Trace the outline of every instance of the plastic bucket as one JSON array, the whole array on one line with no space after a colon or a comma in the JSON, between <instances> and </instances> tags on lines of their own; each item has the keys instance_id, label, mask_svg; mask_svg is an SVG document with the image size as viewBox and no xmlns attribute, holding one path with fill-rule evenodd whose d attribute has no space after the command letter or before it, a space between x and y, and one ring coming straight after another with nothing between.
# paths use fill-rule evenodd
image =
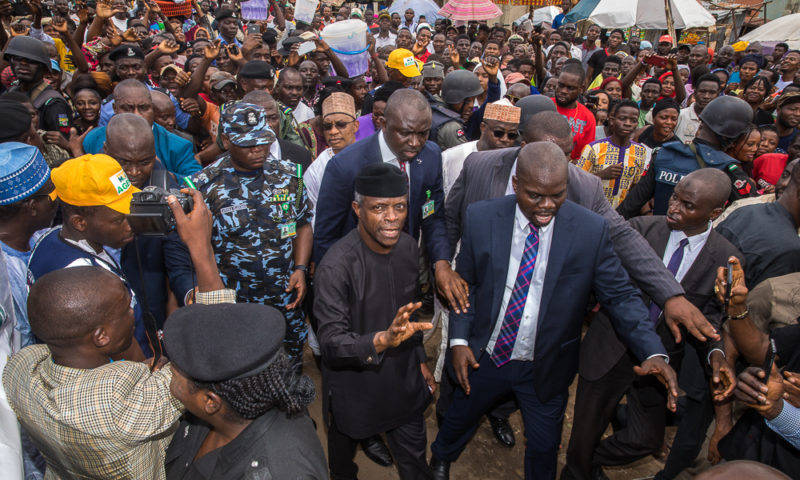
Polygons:
<instances>
[{"instance_id":1,"label":"plastic bucket","mask_svg":"<svg viewBox=\"0 0 800 480\"><path fill-rule=\"evenodd\" d=\"M367 27L366 23L360 20L344 20L325 27L320 34L323 40L330 46L332 51L339 57L346 68L350 77L361 75L367 72L369 64L369 54L367 50L367 42L366 35Z\"/></svg>"},{"instance_id":2,"label":"plastic bucket","mask_svg":"<svg viewBox=\"0 0 800 480\"><path fill-rule=\"evenodd\" d=\"M297 20L310 24L312 23L314 16L319 4L319 0L296 0L295 6L294 17Z\"/></svg>"}]
</instances>

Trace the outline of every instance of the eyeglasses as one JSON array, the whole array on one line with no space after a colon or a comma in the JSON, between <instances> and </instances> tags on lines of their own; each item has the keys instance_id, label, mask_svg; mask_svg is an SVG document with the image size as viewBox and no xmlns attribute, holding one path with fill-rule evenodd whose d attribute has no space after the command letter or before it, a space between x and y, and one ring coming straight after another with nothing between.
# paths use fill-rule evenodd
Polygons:
<instances>
[{"instance_id":1,"label":"eyeglasses","mask_svg":"<svg viewBox=\"0 0 800 480\"><path fill-rule=\"evenodd\" d=\"M353 123L353 120L349 121L339 121L328 123L323 123L322 126L323 130L328 131L332 130L335 126L338 130L342 130L352 123Z\"/></svg>"},{"instance_id":2,"label":"eyeglasses","mask_svg":"<svg viewBox=\"0 0 800 480\"><path fill-rule=\"evenodd\" d=\"M504 137L505 136L507 136L509 140L515 140L518 138L519 134L518 132L509 132L502 130L495 130L492 132L495 138L500 139Z\"/></svg>"},{"instance_id":3,"label":"eyeglasses","mask_svg":"<svg viewBox=\"0 0 800 480\"><path fill-rule=\"evenodd\" d=\"M503 97L514 103L515 103L521 98L508 94L507 94Z\"/></svg>"}]
</instances>

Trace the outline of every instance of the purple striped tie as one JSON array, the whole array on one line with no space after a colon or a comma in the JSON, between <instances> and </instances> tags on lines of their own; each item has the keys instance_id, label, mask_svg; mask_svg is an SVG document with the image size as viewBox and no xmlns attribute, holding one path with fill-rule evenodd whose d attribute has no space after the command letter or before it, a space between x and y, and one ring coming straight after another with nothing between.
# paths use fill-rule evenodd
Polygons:
<instances>
[{"instance_id":1,"label":"purple striped tie","mask_svg":"<svg viewBox=\"0 0 800 480\"><path fill-rule=\"evenodd\" d=\"M670 272L675 276L683 260L685 248L689 242L688 238L684 238L679 243L679 245L671 257L667 267ZM653 301L650 306L650 318L653 323L656 324L662 312L661 308Z\"/></svg>"},{"instance_id":2,"label":"purple striped tie","mask_svg":"<svg viewBox=\"0 0 800 480\"><path fill-rule=\"evenodd\" d=\"M526 301L537 257L539 241L538 230L533 224L529 224L530 232L527 237L514 287L509 300L507 308L500 331L490 358L498 368L510 361Z\"/></svg>"}]
</instances>

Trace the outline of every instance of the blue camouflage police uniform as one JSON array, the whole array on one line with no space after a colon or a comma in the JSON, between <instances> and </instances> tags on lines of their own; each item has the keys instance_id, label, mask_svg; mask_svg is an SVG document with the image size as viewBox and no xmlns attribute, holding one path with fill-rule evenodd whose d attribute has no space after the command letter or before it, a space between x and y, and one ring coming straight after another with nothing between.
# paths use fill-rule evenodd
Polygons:
<instances>
[{"instance_id":1,"label":"blue camouflage police uniform","mask_svg":"<svg viewBox=\"0 0 800 480\"><path fill-rule=\"evenodd\" d=\"M299 228L309 223L312 217L312 210L302 183L302 168L292 161L268 157L260 170L252 172L236 171L229 152L191 177L204 198L213 216L211 241L222 278L228 288L236 289L238 302L262 303L281 309L286 318L287 326L284 344L287 354L296 362L300 362L307 333L302 308L287 310L286 306L294 300L295 293L285 291L294 268L293 257L293 241ZM264 110L256 105L240 103L226 110L221 119L222 132L232 142L241 147L250 147L275 142L275 135L267 124Z\"/></svg>"}]
</instances>

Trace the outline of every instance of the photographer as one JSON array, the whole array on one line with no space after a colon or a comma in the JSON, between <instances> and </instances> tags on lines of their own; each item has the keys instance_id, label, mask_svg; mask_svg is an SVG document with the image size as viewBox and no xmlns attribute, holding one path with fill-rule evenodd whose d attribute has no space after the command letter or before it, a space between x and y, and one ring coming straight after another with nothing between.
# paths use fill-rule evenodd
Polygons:
<instances>
[{"instance_id":1,"label":"photographer","mask_svg":"<svg viewBox=\"0 0 800 480\"><path fill-rule=\"evenodd\" d=\"M123 270L137 296L145 300L146 306L156 319L157 324L160 329L169 313L169 305L180 307L186 304L195 286L192 273L192 265L188 250L175 231L163 236L136 235L135 239L122 248L120 261ZM103 147L105 152L119 163L134 187L142 190L151 185L166 189L180 189L173 175L167 171L157 158L153 134L146 120L134 114L122 113L112 117L107 127L107 137ZM175 300L169 299L174 294Z\"/></svg>"},{"instance_id":2,"label":"photographer","mask_svg":"<svg viewBox=\"0 0 800 480\"><path fill-rule=\"evenodd\" d=\"M749 367L739 375L735 393L736 397L752 409L744 414L733 427L730 403L715 406L717 424L709 449L709 457L716 455L727 460L753 460L770 465L790 475L800 471L800 410L800 374L792 372L800 372L800 325L794 325L777 329L767 334L757 328L750 317L746 301L748 290L745 284L745 274L736 258L731 256L732 279L729 304L727 310L729 332L725 336L725 347L728 361L732 364L740 354L748 364L762 367ZM727 284L727 268L719 267L717 274L715 290L718 299L724 306ZM716 446L719 441L718 452Z\"/></svg>"},{"instance_id":3,"label":"photographer","mask_svg":"<svg viewBox=\"0 0 800 480\"><path fill-rule=\"evenodd\" d=\"M133 478L164 479L164 452L184 407L170 394L171 368L152 370L148 364L132 361L109 361L125 354L133 343L134 314L130 290L117 273L78 259L72 266L43 275L31 288L28 305L32 331L45 343L26 347L11 358L4 372L3 381L9 401L21 424L48 462L48 478ZM223 288L210 243L211 216L198 191L193 191L194 208L188 217L174 201L171 206L179 234L188 246L198 279L196 303L233 303L235 292ZM92 209L93 213L80 220L76 214L66 217L68 224L95 222L115 211L105 206L71 208ZM62 244L61 253L70 248L82 253L83 247L72 241L56 236L55 241ZM54 174L57 192L64 198L63 171ZM124 191L116 207L130 200L131 191ZM82 165L86 161L78 158L64 164L74 172L70 162ZM68 237L75 238L70 227L65 225ZM104 163L102 159L94 158L93 162ZM90 245L84 238L80 245Z\"/></svg>"}]
</instances>

